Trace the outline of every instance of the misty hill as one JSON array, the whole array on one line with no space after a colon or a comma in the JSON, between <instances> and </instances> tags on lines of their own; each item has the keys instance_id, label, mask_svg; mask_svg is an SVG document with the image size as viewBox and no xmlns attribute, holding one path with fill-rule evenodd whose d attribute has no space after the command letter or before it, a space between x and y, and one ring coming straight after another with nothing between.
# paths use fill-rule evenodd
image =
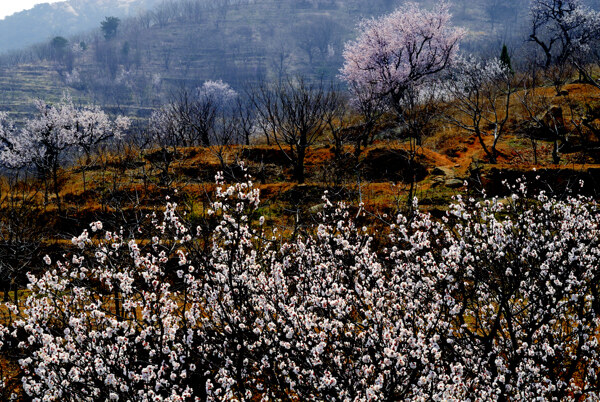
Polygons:
<instances>
[{"instance_id":1,"label":"misty hill","mask_svg":"<svg viewBox=\"0 0 600 402\"><path fill-rule=\"evenodd\" d=\"M46 3L37 5L31 9L19 12L0 20L0 53L23 48L46 40L57 35L66 36L75 34L95 28L105 16L110 15L121 17L134 16L141 12L149 9L158 4L160 0L69 0L50 4Z\"/></svg>"},{"instance_id":2,"label":"misty hill","mask_svg":"<svg viewBox=\"0 0 600 402\"><path fill-rule=\"evenodd\" d=\"M154 0L72 0L67 2L35 7L39 20L28 19L26 11L10 18L21 18L25 26L51 25L62 18L71 18L83 25L95 23L96 29L83 34L48 39L24 50L10 53L0 58L0 108L22 114L31 97L55 100L67 89L80 102L94 102L107 109L130 115L144 117L182 87L192 88L207 80L223 80L239 90L248 85L264 81L275 81L290 75L302 75L311 79L335 80L341 65L344 43L356 36L356 25L361 19L388 13L402 2L390 0L171 0L162 2L148 12L137 11L131 18L122 18L115 37L106 38L99 29L99 21L108 14L118 16L151 4ZM463 51L498 56L503 43L508 44L515 63L526 58L527 2L519 0L456 0L452 8L455 25L465 26L470 32L462 45ZM435 1L421 0L423 6L432 6ZM0 33L6 23L12 20L0 21Z\"/></svg>"}]
</instances>

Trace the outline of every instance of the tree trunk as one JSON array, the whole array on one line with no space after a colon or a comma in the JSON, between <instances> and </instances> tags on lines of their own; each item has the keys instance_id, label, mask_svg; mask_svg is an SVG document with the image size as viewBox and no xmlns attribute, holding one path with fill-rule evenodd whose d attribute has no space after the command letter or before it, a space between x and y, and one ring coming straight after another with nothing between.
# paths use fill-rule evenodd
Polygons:
<instances>
[{"instance_id":1,"label":"tree trunk","mask_svg":"<svg viewBox=\"0 0 600 402\"><path fill-rule=\"evenodd\" d=\"M60 212L61 214L61 204L59 192L58 179L58 162L54 162L53 165L52 171L54 192L56 197L56 202L59 214Z\"/></svg>"},{"instance_id":2,"label":"tree trunk","mask_svg":"<svg viewBox=\"0 0 600 402\"><path fill-rule=\"evenodd\" d=\"M303 184L305 180L304 173L304 162L306 150L303 146L299 146L297 150L297 157L294 168L294 175L296 180L298 184Z\"/></svg>"},{"instance_id":3,"label":"tree trunk","mask_svg":"<svg viewBox=\"0 0 600 402\"><path fill-rule=\"evenodd\" d=\"M409 210L412 210L413 199L415 195L416 191L416 180L415 163L417 150L417 146L420 144L420 140L417 136L417 138L409 137L409 164L410 186L408 195L407 204Z\"/></svg>"},{"instance_id":4,"label":"tree trunk","mask_svg":"<svg viewBox=\"0 0 600 402\"><path fill-rule=\"evenodd\" d=\"M489 150L485 143L482 135L480 130L475 131L481 146L484 151L486 155L489 159L491 164L492 163L496 163L496 158L494 154Z\"/></svg>"},{"instance_id":5,"label":"tree trunk","mask_svg":"<svg viewBox=\"0 0 600 402\"><path fill-rule=\"evenodd\" d=\"M47 175L44 175L43 179L44 189L44 211L46 211L47 206L49 202L49 188L48 179Z\"/></svg>"},{"instance_id":6,"label":"tree trunk","mask_svg":"<svg viewBox=\"0 0 600 402\"><path fill-rule=\"evenodd\" d=\"M305 182L304 169L304 155L300 156L301 155L298 155L298 159L296 162L294 170L294 175L296 180L298 184L302 184Z\"/></svg>"},{"instance_id":7,"label":"tree trunk","mask_svg":"<svg viewBox=\"0 0 600 402\"><path fill-rule=\"evenodd\" d=\"M209 137L207 131L203 131L201 134L201 139L203 147L209 147L210 143Z\"/></svg>"},{"instance_id":8,"label":"tree trunk","mask_svg":"<svg viewBox=\"0 0 600 402\"><path fill-rule=\"evenodd\" d=\"M115 310L115 314L117 318L118 321L122 321L123 319L121 312L121 310L119 300L119 293L116 286L115 285L114 296Z\"/></svg>"},{"instance_id":9,"label":"tree trunk","mask_svg":"<svg viewBox=\"0 0 600 402\"><path fill-rule=\"evenodd\" d=\"M306 153L307 145L306 135L301 135L299 143L297 146L297 157L295 165L294 174L296 180L298 184L303 184L305 180L304 171L304 161Z\"/></svg>"}]
</instances>

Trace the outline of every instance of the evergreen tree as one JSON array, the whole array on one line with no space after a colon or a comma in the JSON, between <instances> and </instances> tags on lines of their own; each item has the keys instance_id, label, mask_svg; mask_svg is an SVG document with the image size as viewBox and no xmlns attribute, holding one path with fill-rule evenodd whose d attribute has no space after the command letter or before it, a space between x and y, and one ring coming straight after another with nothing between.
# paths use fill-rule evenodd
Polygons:
<instances>
[{"instance_id":1,"label":"evergreen tree","mask_svg":"<svg viewBox=\"0 0 600 402\"><path fill-rule=\"evenodd\" d=\"M116 36L117 30L120 23L120 19L116 17L106 17L104 21L101 22L101 29L103 33L106 40L110 40Z\"/></svg>"},{"instance_id":2,"label":"evergreen tree","mask_svg":"<svg viewBox=\"0 0 600 402\"><path fill-rule=\"evenodd\" d=\"M514 73L514 71L511 64L511 60L506 44L504 44L501 52L500 59L501 63L507 67L511 73Z\"/></svg>"},{"instance_id":3,"label":"evergreen tree","mask_svg":"<svg viewBox=\"0 0 600 402\"><path fill-rule=\"evenodd\" d=\"M68 40L61 36L57 36L52 39L51 44L52 48L55 50L60 51L64 50L67 46L68 44Z\"/></svg>"}]
</instances>

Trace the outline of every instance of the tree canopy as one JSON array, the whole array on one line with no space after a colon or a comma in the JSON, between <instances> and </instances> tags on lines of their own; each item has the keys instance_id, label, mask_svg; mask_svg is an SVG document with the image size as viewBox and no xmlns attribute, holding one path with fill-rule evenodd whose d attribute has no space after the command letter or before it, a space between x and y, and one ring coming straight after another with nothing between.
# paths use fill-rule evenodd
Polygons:
<instances>
[{"instance_id":1,"label":"tree canopy","mask_svg":"<svg viewBox=\"0 0 600 402\"><path fill-rule=\"evenodd\" d=\"M120 23L120 19L116 17L111 16L105 18L105 20L101 22L101 29L106 40L110 40L115 37Z\"/></svg>"}]
</instances>

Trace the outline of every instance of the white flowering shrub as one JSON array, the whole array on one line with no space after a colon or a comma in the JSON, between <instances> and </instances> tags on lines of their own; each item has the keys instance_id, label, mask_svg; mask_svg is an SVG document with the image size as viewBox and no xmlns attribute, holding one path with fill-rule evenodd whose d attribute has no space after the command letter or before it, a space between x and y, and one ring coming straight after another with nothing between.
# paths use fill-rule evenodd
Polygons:
<instances>
[{"instance_id":1,"label":"white flowering shrub","mask_svg":"<svg viewBox=\"0 0 600 402\"><path fill-rule=\"evenodd\" d=\"M569 197L561 201L547 197L542 193L533 198L527 197L526 183L521 183L512 197L503 202L493 199L479 202L463 201L453 205L443 226L446 236L450 236L438 257L439 264L447 266L453 278L444 295L449 302L451 323L449 337L453 343L453 351L469 377L468 390L483 399L534 400L539 397L545 400L584 399L598 400L598 376L600 365L598 337L598 297L600 249L600 215L597 205L586 198Z\"/></svg>"},{"instance_id":2,"label":"white flowering shrub","mask_svg":"<svg viewBox=\"0 0 600 402\"><path fill-rule=\"evenodd\" d=\"M147 227L140 228L147 240L136 240L105 230L99 221L72 241L81 251L55 264L48 258L49 269L41 276L29 275L29 295L21 308L8 304L12 316L0 328L0 346L5 354L18 353L25 393L35 400L356 400L560 400L568 398L597 399L598 395L598 272L600 215L596 204L589 199L573 197L557 200L542 195L528 196L524 184L508 199L465 200L458 198L441 221L423 212L399 217L380 234L371 233L368 227L356 227L348 206L332 204L326 199L320 222L308 233L288 241L265 227L264 220L256 215L260 195L250 181L226 186L220 177L208 224L194 229L178 214L176 204L168 203L162 218L150 215Z\"/></svg>"}]
</instances>

